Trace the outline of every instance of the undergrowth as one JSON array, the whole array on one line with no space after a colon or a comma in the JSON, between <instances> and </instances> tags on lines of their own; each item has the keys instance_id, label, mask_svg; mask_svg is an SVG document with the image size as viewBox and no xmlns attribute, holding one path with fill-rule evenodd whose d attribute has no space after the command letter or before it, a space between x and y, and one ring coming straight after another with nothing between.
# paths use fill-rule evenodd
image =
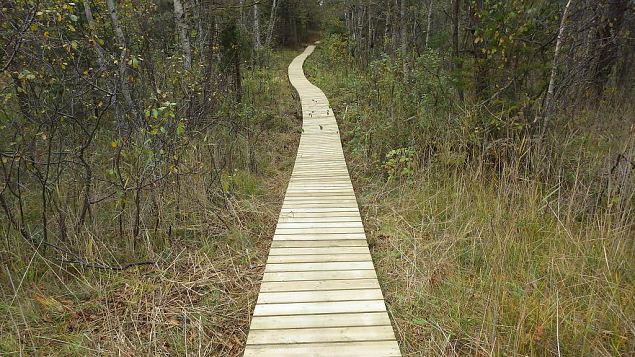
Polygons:
<instances>
[{"instance_id":1,"label":"undergrowth","mask_svg":"<svg viewBox=\"0 0 635 357\"><path fill-rule=\"evenodd\" d=\"M347 157L362 208L371 250L395 329L404 355L413 356L448 355L508 355L625 356L635 354L635 249L634 202L635 174L632 169L634 107L612 107L609 101L594 109L563 111L545 137L539 139L526 128L531 119L485 110L476 103L458 103L445 69L439 65L439 52L427 51L405 75L399 62L382 57L363 69L348 55L346 40L336 36L325 39L305 66L311 81L323 89L333 105L341 130Z\"/></svg>"},{"instance_id":2,"label":"undergrowth","mask_svg":"<svg viewBox=\"0 0 635 357\"><path fill-rule=\"evenodd\" d=\"M287 50L273 53L269 57L270 66L251 68L244 72L242 117L258 127L251 142L218 127L197 128L188 132L187 144L181 152L179 173L157 195L144 195L140 201L140 232L131 248L129 239L122 239L117 223L116 206L99 202L85 229L59 240L60 244L82 254L83 261L70 261L75 257L51 254L25 240L4 220L1 225L2 244L0 248L0 355L62 355L66 356L105 355L241 355L246 339L250 314L254 306L268 248L292 165L299 134L296 106L287 77L287 65L297 53ZM73 182L68 186L58 185L56 194L62 197L73 194ZM118 270L121 264L140 259L151 263ZM224 142L223 134L230 137L233 146L220 152L218 142ZM227 155L232 167L216 167L216 159ZM76 218L71 207L65 223L72 227ZM122 210L125 222L135 221L130 212ZM109 140L103 150L112 150Z\"/></svg>"}]
</instances>

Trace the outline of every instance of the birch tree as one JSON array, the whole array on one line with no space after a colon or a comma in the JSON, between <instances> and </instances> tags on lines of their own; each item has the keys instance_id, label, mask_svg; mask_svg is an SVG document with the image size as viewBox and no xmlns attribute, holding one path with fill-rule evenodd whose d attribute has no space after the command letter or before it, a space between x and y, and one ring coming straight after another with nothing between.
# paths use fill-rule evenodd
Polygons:
<instances>
[{"instance_id":1,"label":"birch tree","mask_svg":"<svg viewBox=\"0 0 635 357\"><path fill-rule=\"evenodd\" d=\"M542 115L544 119L543 128L543 133L546 128L549 116L551 112L552 101L554 96L556 78L558 73L558 68L560 56L560 50L562 46L565 30L568 19L569 9L573 0L568 0L565 6L562 14L554 51L554 56L548 88L545 99L545 101Z\"/></svg>"},{"instance_id":2,"label":"birch tree","mask_svg":"<svg viewBox=\"0 0 635 357\"><path fill-rule=\"evenodd\" d=\"M186 69L190 69L192 62L192 53L189 35L189 27L186 22L184 10L181 0L173 0L174 14L176 26L180 41L181 47L183 52L184 66Z\"/></svg>"},{"instance_id":3,"label":"birch tree","mask_svg":"<svg viewBox=\"0 0 635 357\"><path fill-rule=\"evenodd\" d=\"M127 105L133 116L133 122L137 129L142 126L142 119L139 114L137 107L132 98L132 92L128 80L128 66L127 64L129 53L124 33L117 14L116 6L114 0L105 0L110 14L111 22L116 36L115 37L117 44L121 50L119 61L119 81L121 88L121 92Z\"/></svg>"},{"instance_id":4,"label":"birch tree","mask_svg":"<svg viewBox=\"0 0 635 357\"><path fill-rule=\"evenodd\" d=\"M431 29L432 21L433 1L434 0L430 0L428 6L427 22L426 29L425 44L424 46L427 50L429 47L429 42Z\"/></svg>"},{"instance_id":5,"label":"birch tree","mask_svg":"<svg viewBox=\"0 0 635 357\"><path fill-rule=\"evenodd\" d=\"M400 0L400 32L401 50L401 54L403 63L404 72L407 68L406 64L406 60L408 43L407 35L406 16L406 0Z\"/></svg>"},{"instance_id":6,"label":"birch tree","mask_svg":"<svg viewBox=\"0 0 635 357\"><path fill-rule=\"evenodd\" d=\"M95 27L94 23L94 19L92 13L92 11L89 0L84 0L83 3L84 7L84 11L88 24L89 28L91 32L91 36L94 36ZM97 41L93 41L93 46L95 50L100 68L100 70L105 70L105 65L104 51Z\"/></svg>"},{"instance_id":7,"label":"birch tree","mask_svg":"<svg viewBox=\"0 0 635 357\"><path fill-rule=\"evenodd\" d=\"M258 2L254 2L253 6L253 23L254 49L259 50L261 47L260 26L259 23L259 15Z\"/></svg>"},{"instance_id":8,"label":"birch tree","mask_svg":"<svg viewBox=\"0 0 635 357\"><path fill-rule=\"evenodd\" d=\"M276 15L278 4L278 0L273 0L268 25L268 27L265 40L265 47L270 48L271 43L273 35L275 23L277 17Z\"/></svg>"}]
</instances>

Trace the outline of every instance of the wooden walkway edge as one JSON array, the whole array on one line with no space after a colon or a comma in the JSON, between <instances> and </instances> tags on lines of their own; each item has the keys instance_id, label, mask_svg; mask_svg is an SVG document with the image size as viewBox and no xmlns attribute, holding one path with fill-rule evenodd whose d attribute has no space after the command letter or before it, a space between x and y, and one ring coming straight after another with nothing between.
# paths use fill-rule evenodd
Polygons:
<instances>
[{"instance_id":1,"label":"wooden walkway edge","mask_svg":"<svg viewBox=\"0 0 635 357\"><path fill-rule=\"evenodd\" d=\"M310 45L304 52L293 60L289 67L289 80L299 93L303 115L303 130L292 175L286 193L268 258L248 337L244 356L401 356L387 312L370 254L356 200L343 153L337 123L325 94L305 78L302 65L315 48Z\"/></svg>"}]
</instances>

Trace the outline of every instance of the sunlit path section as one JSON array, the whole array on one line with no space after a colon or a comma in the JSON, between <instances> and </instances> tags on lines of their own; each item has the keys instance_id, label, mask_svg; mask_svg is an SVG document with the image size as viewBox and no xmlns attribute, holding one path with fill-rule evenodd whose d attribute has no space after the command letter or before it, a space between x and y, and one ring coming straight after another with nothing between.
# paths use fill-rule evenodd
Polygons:
<instances>
[{"instance_id":1,"label":"sunlit path section","mask_svg":"<svg viewBox=\"0 0 635 357\"><path fill-rule=\"evenodd\" d=\"M302 65L315 48L310 45L304 52L293 60L289 67L289 79L299 94L303 113L303 130L293 171L279 218L250 328L244 356L400 356L400 351L393 332L371 258L357 204L342 149L337 123L324 93L305 78Z\"/></svg>"}]
</instances>

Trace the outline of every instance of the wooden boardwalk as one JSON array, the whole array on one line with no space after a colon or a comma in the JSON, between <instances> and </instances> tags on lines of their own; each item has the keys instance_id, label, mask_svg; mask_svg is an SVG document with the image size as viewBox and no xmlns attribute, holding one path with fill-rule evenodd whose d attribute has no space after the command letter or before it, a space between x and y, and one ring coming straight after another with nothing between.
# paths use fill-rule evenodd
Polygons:
<instances>
[{"instance_id":1,"label":"wooden boardwalk","mask_svg":"<svg viewBox=\"0 0 635 357\"><path fill-rule=\"evenodd\" d=\"M293 60L289 67L289 79L300 96L303 114L303 130L293 171L279 218L250 327L245 356L400 356L400 351L393 332L371 258L353 189L343 154L337 123L324 93L305 78L302 67L305 59L312 53L314 46L309 46L304 52Z\"/></svg>"}]
</instances>

